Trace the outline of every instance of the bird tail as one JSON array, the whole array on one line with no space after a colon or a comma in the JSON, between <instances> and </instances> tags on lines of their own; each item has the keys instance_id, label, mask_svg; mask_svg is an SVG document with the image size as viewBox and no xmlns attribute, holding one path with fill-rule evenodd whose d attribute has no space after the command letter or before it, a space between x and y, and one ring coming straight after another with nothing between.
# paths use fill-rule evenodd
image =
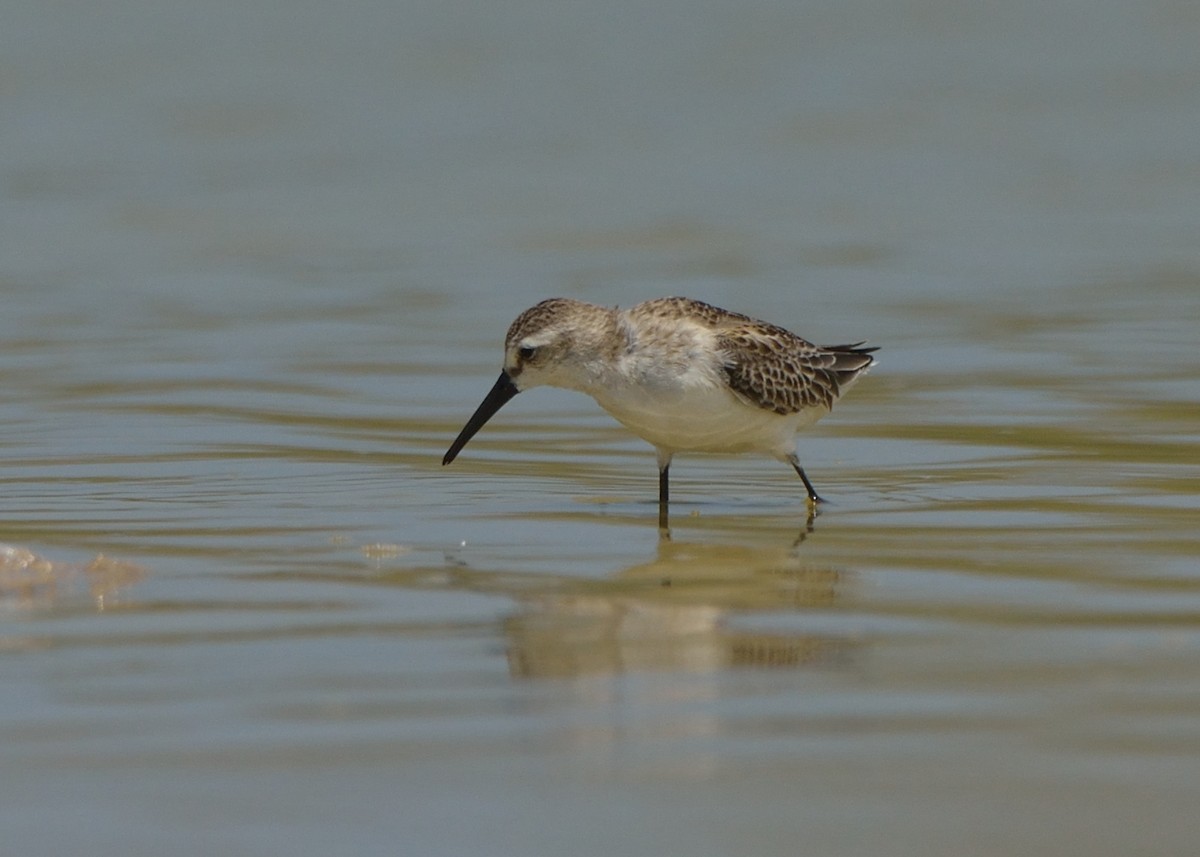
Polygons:
<instances>
[{"instance_id":1,"label":"bird tail","mask_svg":"<svg viewBox=\"0 0 1200 857\"><path fill-rule=\"evenodd\" d=\"M876 347L864 347L864 341L858 343L824 346L824 350L835 354L835 360L833 365L830 369L837 379L839 386L844 387L850 384L869 369L876 361L872 354L880 349Z\"/></svg>"}]
</instances>

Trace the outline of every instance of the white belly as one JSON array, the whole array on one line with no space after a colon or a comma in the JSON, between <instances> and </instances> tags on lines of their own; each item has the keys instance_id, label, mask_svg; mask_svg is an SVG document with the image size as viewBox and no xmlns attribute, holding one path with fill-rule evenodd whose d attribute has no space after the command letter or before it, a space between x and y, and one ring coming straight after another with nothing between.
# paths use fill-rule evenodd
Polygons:
<instances>
[{"instance_id":1,"label":"white belly","mask_svg":"<svg viewBox=\"0 0 1200 857\"><path fill-rule=\"evenodd\" d=\"M701 386L682 389L661 389L653 392L639 387L626 387L614 394L610 392L592 393L598 403L615 418L637 435L660 449L672 452L689 451L723 453L758 452L785 459L794 452L794 436L798 430L813 423L828 411L823 408L814 408L797 414L781 415L748 404L740 400L724 387Z\"/></svg>"}]
</instances>

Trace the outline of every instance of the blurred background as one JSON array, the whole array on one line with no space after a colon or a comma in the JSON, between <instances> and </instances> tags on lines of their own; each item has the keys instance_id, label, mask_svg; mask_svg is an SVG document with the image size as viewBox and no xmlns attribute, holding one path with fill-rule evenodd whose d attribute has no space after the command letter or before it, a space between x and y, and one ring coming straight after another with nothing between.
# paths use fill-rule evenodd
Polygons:
<instances>
[{"instance_id":1,"label":"blurred background","mask_svg":"<svg viewBox=\"0 0 1200 857\"><path fill-rule=\"evenodd\" d=\"M11 854L796 854L1181 854L1196 847L1200 724L1200 433L1200 6L1189 0L1007 2L537 2L63 2L7 4L0 19L0 816ZM523 308L554 294L621 306L667 294L689 295L781 324L817 342L872 341L881 364L799 443L800 459L830 505L806 528L802 488L789 469L766 459L680 456L673 466L673 533L658 536L654 455L580 395L541 389L513 401L446 470L440 456L497 375L505 327Z\"/></svg>"}]
</instances>

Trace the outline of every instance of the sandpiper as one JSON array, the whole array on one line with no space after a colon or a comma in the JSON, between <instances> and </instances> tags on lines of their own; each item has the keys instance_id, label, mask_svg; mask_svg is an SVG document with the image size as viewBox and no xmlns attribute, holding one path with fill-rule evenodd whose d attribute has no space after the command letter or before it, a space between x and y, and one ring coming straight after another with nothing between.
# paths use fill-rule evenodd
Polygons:
<instances>
[{"instance_id":1,"label":"sandpiper","mask_svg":"<svg viewBox=\"0 0 1200 857\"><path fill-rule=\"evenodd\" d=\"M688 298L670 297L646 301L624 310L565 298L547 299L520 314L506 332L504 364L500 376L443 457L443 465L449 464L487 421L520 391L546 385L584 392L621 423L656 448L659 473L659 527L668 529L669 467L675 452L765 453L791 465L803 480L811 513L821 501L795 453L795 434L828 413L836 400L874 363L873 350L860 343L819 347L783 328Z\"/></svg>"}]
</instances>

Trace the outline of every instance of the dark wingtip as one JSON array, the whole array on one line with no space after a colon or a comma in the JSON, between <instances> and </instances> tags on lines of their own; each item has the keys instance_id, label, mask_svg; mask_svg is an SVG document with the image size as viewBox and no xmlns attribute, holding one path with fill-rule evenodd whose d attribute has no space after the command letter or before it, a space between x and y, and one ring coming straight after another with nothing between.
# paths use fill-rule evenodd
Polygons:
<instances>
[{"instance_id":1,"label":"dark wingtip","mask_svg":"<svg viewBox=\"0 0 1200 857\"><path fill-rule=\"evenodd\" d=\"M875 346L863 347L866 341L861 341L854 343L827 346L823 346L825 350L836 352L841 352L857 354L870 354L880 350L880 346Z\"/></svg>"}]
</instances>

